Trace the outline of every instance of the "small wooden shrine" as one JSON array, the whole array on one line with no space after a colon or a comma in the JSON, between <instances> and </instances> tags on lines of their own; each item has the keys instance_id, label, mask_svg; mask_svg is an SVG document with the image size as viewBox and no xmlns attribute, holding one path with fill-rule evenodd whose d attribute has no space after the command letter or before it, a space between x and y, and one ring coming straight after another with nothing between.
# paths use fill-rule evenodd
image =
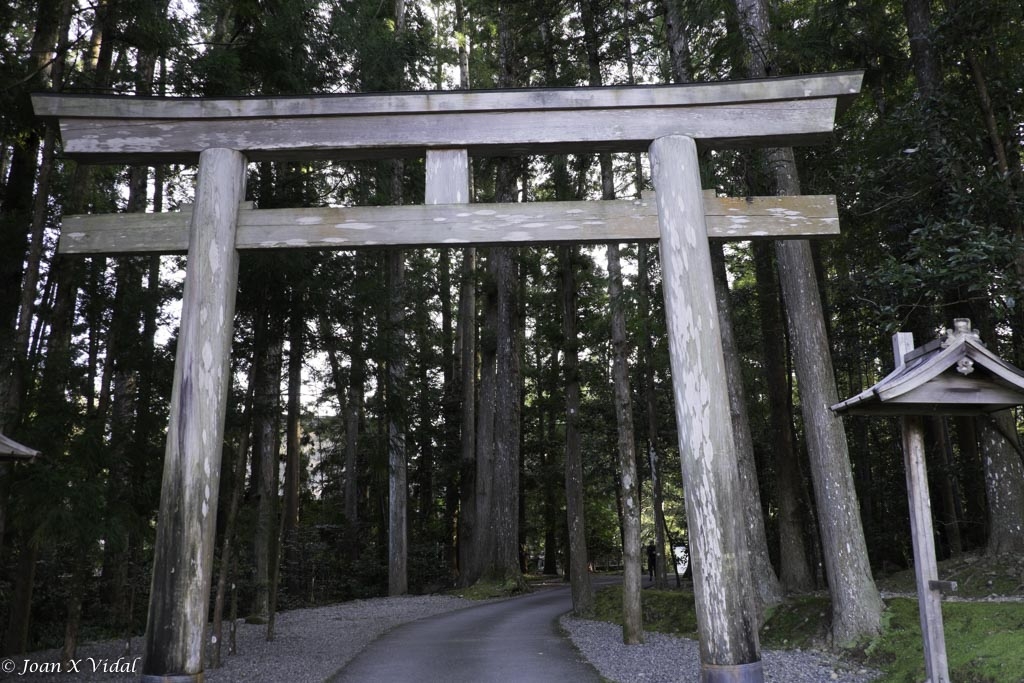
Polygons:
<instances>
[{"instance_id":1,"label":"small wooden shrine","mask_svg":"<svg viewBox=\"0 0 1024 683\"><path fill-rule=\"evenodd\" d=\"M937 339L914 349L913 334L899 333L892 338L896 369L872 387L831 407L836 413L856 415L901 416L903 443L918 596L928 683L950 683L941 609L941 593L956 590L955 582L939 582L925 459L923 415L979 415L1024 405L1024 372L1002 360L984 345L968 319L955 319L953 329L944 329Z\"/></svg>"},{"instance_id":2,"label":"small wooden shrine","mask_svg":"<svg viewBox=\"0 0 1024 683\"><path fill-rule=\"evenodd\" d=\"M940 337L897 357L897 368L874 386L832 407L833 411L854 415L974 415L994 412L1024 403L1024 373L1001 359L985 346L967 319L955 319L953 330L945 330Z\"/></svg>"}]
</instances>

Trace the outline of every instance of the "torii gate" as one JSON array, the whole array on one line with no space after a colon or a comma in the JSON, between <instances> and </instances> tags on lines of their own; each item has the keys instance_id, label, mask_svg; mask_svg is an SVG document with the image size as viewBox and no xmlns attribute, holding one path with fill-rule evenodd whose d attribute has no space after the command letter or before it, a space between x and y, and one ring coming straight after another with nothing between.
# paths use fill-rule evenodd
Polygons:
<instances>
[{"instance_id":1,"label":"torii gate","mask_svg":"<svg viewBox=\"0 0 1024 683\"><path fill-rule=\"evenodd\" d=\"M691 541L703 682L763 681L756 621L741 586L747 553L744 526L739 516L736 460L707 238L801 238L839 233L834 196L716 199L702 197L696 142L713 148L817 143L831 136L838 105L859 92L863 72L846 73L690 85L395 93L273 98L188 99L36 94L32 104L39 115L59 119L65 154L84 162L142 164L199 162L194 208L179 213L66 216L59 249L63 253L189 253L172 393L146 640L143 681L201 681L209 598L239 250L296 247L347 249L355 247L660 241L676 417ZM469 205L469 156L645 151L649 151L656 198L641 201ZM244 202L247 161L392 158L426 155L425 206L256 210Z\"/></svg>"}]
</instances>

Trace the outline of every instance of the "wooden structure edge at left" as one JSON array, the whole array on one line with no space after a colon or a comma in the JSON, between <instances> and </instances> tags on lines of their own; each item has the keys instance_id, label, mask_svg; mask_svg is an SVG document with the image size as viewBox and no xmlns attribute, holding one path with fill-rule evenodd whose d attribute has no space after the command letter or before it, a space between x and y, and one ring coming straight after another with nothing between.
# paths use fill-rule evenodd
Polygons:
<instances>
[{"instance_id":1,"label":"wooden structure edge at left","mask_svg":"<svg viewBox=\"0 0 1024 683\"><path fill-rule=\"evenodd\" d=\"M41 455L39 451L17 442L1 433L0 434L0 462L10 461L11 462L31 462Z\"/></svg>"},{"instance_id":2,"label":"wooden structure edge at left","mask_svg":"<svg viewBox=\"0 0 1024 683\"><path fill-rule=\"evenodd\" d=\"M245 163L266 159L366 159L426 155L427 207L395 207L373 215L390 219L393 246L438 245L439 224L464 219L460 235L441 238L439 244L539 243L570 235L573 242L657 241L661 251L675 411L691 539L703 683L757 683L764 680L753 606L745 586L750 577L745 535L735 485L738 478L708 244L717 229L714 209L740 202L741 214L719 212L734 239L818 237L837 228L834 200L827 198L825 215L801 216L798 198L776 199L776 214L756 211L763 200L717 200L701 192L697 147L770 146L819 142L831 134L838 108L860 90L861 71L796 77L680 86L647 86L215 100L33 95L37 114L58 119L66 155L84 162L147 164L199 161L195 208L186 214L69 218L61 250L96 253L183 251L188 255L157 535L143 681L201 681L222 444L239 248L256 240L260 247L348 247L345 233L319 234L327 217L372 209L295 209L283 223L284 237L249 223L283 216L244 205ZM648 150L656 196L641 212L628 202L588 202L571 209L605 215L584 220L508 219L535 211L564 212L566 204L468 205L469 155ZM333 229L364 233L363 247L382 240L389 231L380 222L340 220ZM161 228L147 237L137 227L158 222ZM117 221L137 226L118 236ZM642 234L619 231L631 220ZM649 211L656 206L657 235ZM84 249L87 232L96 243Z\"/></svg>"}]
</instances>

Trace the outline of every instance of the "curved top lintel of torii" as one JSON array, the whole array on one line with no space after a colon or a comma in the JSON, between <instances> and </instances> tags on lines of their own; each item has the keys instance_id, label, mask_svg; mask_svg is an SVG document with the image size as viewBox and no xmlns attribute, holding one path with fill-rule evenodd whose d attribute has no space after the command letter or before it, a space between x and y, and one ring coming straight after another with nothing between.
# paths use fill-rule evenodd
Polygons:
<instances>
[{"instance_id":1,"label":"curved top lintel of torii","mask_svg":"<svg viewBox=\"0 0 1024 683\"><path fill-rule=\"evenodd\" d=\"M426 149L464 148L473 156L582 152L643 152L655 138L684 134L711 148L756 147L819 143L831 136L837 112L860 91L863 71L775 78L676 85L656 85L313 95L301 97L170 98L37 93L31 97L36 115L59 120L65 155L86 162L121 163L193 163L204 148L225 147L243 152L251 160L364 159L424 156Z\"/></svg>"}]
</instances>

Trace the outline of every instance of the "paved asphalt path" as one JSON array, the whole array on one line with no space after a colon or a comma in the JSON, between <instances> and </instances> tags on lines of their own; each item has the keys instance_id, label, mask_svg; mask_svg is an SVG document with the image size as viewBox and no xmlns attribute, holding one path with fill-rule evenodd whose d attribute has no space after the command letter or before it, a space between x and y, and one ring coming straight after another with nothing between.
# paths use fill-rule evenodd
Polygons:
<instances>
[{"instance_id":1,"label":"paved asphalt path","mask_svg":"<svg viewBox=\"0 0 1024 683\"><path fill-rule=\"evenodd\" d=\"M571 609L571 595L567 586L544 588L517 598L476 606L403 625L376 640L346 665L332 680L337 683L405 682L483 683L601 681L597 671L583 659L557 628L557 618Z\"/></svg>"}]
</instances>

